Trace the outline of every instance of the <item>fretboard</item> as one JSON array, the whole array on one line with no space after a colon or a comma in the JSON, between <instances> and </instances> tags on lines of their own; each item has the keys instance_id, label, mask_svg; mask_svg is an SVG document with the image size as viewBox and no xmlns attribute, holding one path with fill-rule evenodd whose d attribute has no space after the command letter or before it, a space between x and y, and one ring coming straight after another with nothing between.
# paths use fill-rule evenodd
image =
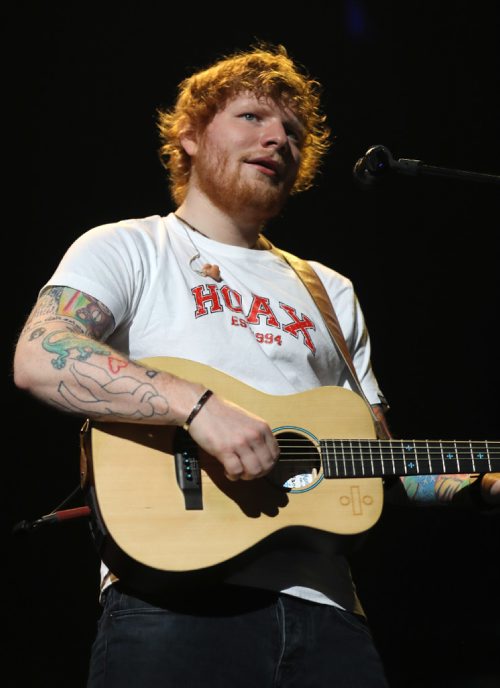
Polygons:
<instances>
[{"instance_id":1,"label":"fretboard","mask_svg":"<svg viewBox=\"0 0 500 688\"><path fill-rule=\"evenodd\" d=\"M398 476L428 474L481 473L500 471L500 442L486 441L378 440L346 440L335 439L320 441L321 453L325 478L360 477L380 477L388 475Z\"/></svg>"}]
</instances>

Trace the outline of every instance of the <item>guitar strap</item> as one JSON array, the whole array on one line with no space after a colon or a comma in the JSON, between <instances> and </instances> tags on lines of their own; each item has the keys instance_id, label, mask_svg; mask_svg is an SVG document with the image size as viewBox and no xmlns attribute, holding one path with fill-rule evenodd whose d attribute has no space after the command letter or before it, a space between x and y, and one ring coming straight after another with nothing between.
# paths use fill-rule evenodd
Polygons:
<instances>
[{"instance_id":1,"label":"guitar strap","mask_svg":"<svg viewBox=\"0 0 500 688\"><path fill-rule=\"evenodd\" d=\"M256 248L269 250L286 261L296 273L310 294L319 309L331 338L341 358L344 362L349 372L356 389L365 402L372 416L379 437L386 438L385 432L363 390L360 382L345 339L332 303L324 286L317 274L308 262L290 253L278 248L262 235L259 235Z\"/></svg>"}]
</instances>

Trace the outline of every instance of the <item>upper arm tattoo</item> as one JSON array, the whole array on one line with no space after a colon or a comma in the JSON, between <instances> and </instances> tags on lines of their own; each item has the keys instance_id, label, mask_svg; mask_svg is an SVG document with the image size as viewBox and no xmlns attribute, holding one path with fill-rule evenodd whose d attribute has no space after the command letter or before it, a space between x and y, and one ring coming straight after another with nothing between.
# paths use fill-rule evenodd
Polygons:
<instances>
[{"instance_id":1,"label":"upper arm tattoo","mask_svg":"<svg viewBox=\"0 0 500 688\"><path fill-rule=\"evenodd\" d=\"M69 329L99 340L105 339L112 331L114 327L114 319L110 310L98 300L87 294L69 287L59 286L49 286L41 294L27 322L25 329L28 333L39 327L44 323L55 320L63 321Z\"/></svg>"}]
</instances>

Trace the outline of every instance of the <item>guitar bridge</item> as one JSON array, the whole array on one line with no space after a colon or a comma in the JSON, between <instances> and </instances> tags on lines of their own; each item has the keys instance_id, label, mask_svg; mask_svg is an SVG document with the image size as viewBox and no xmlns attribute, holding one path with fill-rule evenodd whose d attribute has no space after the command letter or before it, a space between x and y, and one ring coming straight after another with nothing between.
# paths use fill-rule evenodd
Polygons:
<instances>
[{"instance_id":1,"label":"guitar bridge","mask_svg":"<svg viewBox=\"0 0 500 688\"><path fill-rule=\"evenodd\" d=\"M186 510L203 510L201 475L197 453L197 446L192 440L188 433L180 428L175 435L174 444L174 453L175 467L177 482L184 496L185 506Z\"/></svg>"}]
</instances>

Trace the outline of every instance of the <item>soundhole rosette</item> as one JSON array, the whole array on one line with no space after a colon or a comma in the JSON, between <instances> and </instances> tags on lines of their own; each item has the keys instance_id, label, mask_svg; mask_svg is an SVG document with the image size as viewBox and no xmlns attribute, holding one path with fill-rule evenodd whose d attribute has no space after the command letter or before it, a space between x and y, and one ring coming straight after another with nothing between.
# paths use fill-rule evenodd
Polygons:
<instances>
[{"instance_id":1,"label":"soundhole rosette","mask_svg":"<svg viewBox=\"0 0 500 688\"><path fill-rule=\"evenodd\" d=\"M274 469L267 477L275 485L280 487L288 493L300 494L314 489L324 478L319 441L316 437L306 430L292 426L283 426L272 430L280 446L280 457Z\"/></svg>"}]
</instances>

